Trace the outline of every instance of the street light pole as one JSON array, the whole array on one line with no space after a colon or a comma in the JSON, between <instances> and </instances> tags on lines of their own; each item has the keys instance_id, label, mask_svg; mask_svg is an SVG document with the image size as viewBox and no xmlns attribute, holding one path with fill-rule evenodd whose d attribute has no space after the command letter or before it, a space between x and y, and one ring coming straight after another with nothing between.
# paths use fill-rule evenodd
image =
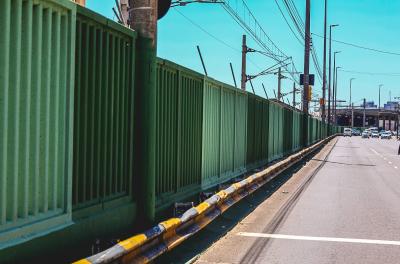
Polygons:
<instances>
[{"instance_id":1,"label":"street light pole","mask_svg":"<svg viewBox=\"0 0 400 264\"><path fill-rule=\"evenodd\" d=\"M380 118L381 102L381 87L383 87L383 84L380 84L379 87L379 92L378 107L378 130L379 128Z\"/></svg>"},{"instance_id":2,"label":"street light pole","mask_svg":"<svg viewBox=\"0 0 400 264\"><path fill-rule=\"evenodd\" d=\"M333 25L330 25L330 29L329 44L329 71L328 96L328 124L330 124L331 118L331 71L331 59L332 51L331 53L332 39L332 28L335 27L340 26L337 24Z\"/></svg>"},{"instance_id":3,"label":"street light pole","mask_svg":"<svg viewBox=\"0 0 400 264\"><path fill-rule=\"evenodd\" d=\"M351 78L350 81L350 93L349 104L349 108L351 108L352 102L352 81L356 79L355 78Z\"/></svg>"},{"instance_id":4,"label":"street light pole","mask_svg":"<svg viewBox=\"0 0 400 264\"><path fill-rule=\"evenodd\" d=\"M334 90L335 88L334 92L335 96L334 94L334 121L336 125L337 122L337 93L338 79L337 81L338 77L338 69L342 68L340 67L336 67L335 70L335 83Z\"/></svg>"},{"instance_id":5,"label":"street light pole","mask_svg":"<svg viewBox=\"0 0 400 264\"><path fill-rule=\"evenodd\" d=\"M334 69L333 76L333 85L332 90L333 94L332 99L333 99L332 106L332 112L334 113L335 112L335 94L336 88L335 90L336 82L335 84L336 78L336 54L340 53L342 51L335 51L334 54L334 64L333 71ZM334 118L332 120L332 122L334 122ZM333 118L334 116L334 114L333 114Z\"/></svg>"}]
</instances>

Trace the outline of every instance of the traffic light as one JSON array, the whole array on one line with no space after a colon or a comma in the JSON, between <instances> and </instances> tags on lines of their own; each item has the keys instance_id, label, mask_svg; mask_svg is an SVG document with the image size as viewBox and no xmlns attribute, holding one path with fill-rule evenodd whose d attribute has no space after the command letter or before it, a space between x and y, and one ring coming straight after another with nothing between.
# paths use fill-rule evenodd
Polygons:
<instances>
[{"instance_id":1,"label":"traffic light","mask_svg":"<svg viewBox=\"0 0 400 264\"><path fill-rule=\"evenodd\" d=\"M308 101L311 101L312 99L312 87L313 86L309 85L308 90Z\"/></svg>"}]
</instances>

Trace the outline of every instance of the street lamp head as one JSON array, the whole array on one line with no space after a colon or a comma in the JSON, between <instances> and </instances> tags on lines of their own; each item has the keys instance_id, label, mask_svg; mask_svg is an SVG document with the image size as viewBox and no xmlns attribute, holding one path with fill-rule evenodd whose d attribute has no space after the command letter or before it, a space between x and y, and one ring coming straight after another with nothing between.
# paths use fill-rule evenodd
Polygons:
<instances>
[{"instance_id":1,"label":"street lamp head","mask_svg":"<svg viewBox=\"0 0 400 264\"><path fill-rule=\"evenodd\" d=\"M334 54L342 53L341 52L341 51L335 51Z\"/></svg>"},{"instance_id":2,"label":"street lamp head","mask_svg":"<svg viewBox=\"0 0 400 264\"><path fill-rule=\"evenodd\" d=\"M332 27L330 28L335 27L339 26L339 24L333 24L329 26Z\"/></svg>"}]
</instances>

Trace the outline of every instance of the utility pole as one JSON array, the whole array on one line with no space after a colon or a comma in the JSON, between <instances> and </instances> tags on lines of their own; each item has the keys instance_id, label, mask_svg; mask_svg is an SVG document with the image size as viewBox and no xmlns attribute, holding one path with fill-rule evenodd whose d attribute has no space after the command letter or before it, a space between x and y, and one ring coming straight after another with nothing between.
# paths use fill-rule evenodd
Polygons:
<instances>
[{"instance_id":1,"label":"utility pole","mask_svg":"<svg viewBox=\"0 0 400 264\"><path fill-rule=\"evenodd\" d=\"M363 102L363 127L366 127L366 100L364 97Z\"/></svg>"},{"instance_id":2,"label":"utility pole","mask_svg":"<svg viewBox=\"0 0 400 264\"><path fill-rule=\"evenodd\" d=\"M383 87L383 84L380 84L379 87L379 91L378 106L378 128L379 130L380 118L381 102L381 87Z\"/></svg>"},{"instance_id":3,"label":"utility pole","mask_svg":"<svg viewBox=\"0 0 400 264\"><path fill-rule=\"evenodd\" d=\"M120 7L122 19L123 20L122 22L126 25L128 25L129 21L129 5L128 1L130 0L120 0Z\"/></svg>"},{"instance_id":4,"label":"utility pole","mask_svg":"<svg viewBox=\"0 0 400 264\"><path fill-rule=\"evenodd\" d=\"M246 35L243 35L242 40L242 63L241 80L241 88L244 92L246 89L247 76L246 73L246 62L247 48L246 39Z\"/></svg>"},{"instance_id":5,"label":"utility pole","mask_svg":"<svg viewBox=\"0 0 400 264\"><path fill-rule=\"evenodd\" d=\"M292 101L293 104L294 109L296 106L296 86L294 81L293 84L293 103Z\"/></svg>"},{"instance_id":6,"label":"utility pole","mask_svg":"<svg viewBox=\"0 0 400 264\"><path fill-rule=\"evenodd\" d=\"M326 120L326 77L326 59L327 39L327 1L329 0L325 0L325 6L324 25L324 38L323 65L323 92L323 104L321 105L322 109L322 119L324 123Z\"/></svg>"},{"instance_id":7,"label":"utility pole","mask_svg":"<svg viewBox=\"0 0 400 264\"><path fill-rule=\"evenodd\" d=\"M278 101L281 101L282 94L281 91L281 78L282 80L281 71L281 67L279 67L278 72Z\"/></svg>"},{"instance_id":8,"label":"utility pole","mask_svg":"<svg viewBox=\"0 0 400 264\"><path fill-rule=\"evenodd\" d=\"M304 74L303 85L304 83L302 102L303 100L303 114L304 112L303 119L303 146L306 146L308 142L308 125L309 103L309 90L309 71L310 49L310 0L306 0L306 5L305 28L305 43L304 66Z\"/></svg>"},{"instance_id":9,"label":"utility pole","mask_svg":"<svg viewBox=\"0 0 400 264\"><path fill-rule=\"evenodd\" d=\"M135 79L135 96L135 119L137 124L140 123L140 126L136 126L136 138L141 139L136 141L136 149L141 151L135 153L136 166L136 170L139 175L146 175L146 177L138 177L143 180L137 183L138 203L138 214L143 225L147 225L152 224L155 218L155 152L156 137L155 133L156 127L156 78L156 64L157 34L158 0L129 0L130 13L129 26L138 33L136 45L136 65L142 65L136 68Z\"/></svg>"},{"instance_id":10,"label":"utility pole","mask_svg":"<svg viewBox=\"0 0 400 264\"><path fill-rule=\"evenodd\" d=\"M309 97L308 99L309 91L309 68L310 46L310 0L306 0L306 9L305 30L305 43L304 64L304 77L303 84L304 82L303 105L303 112L308 115L309 109Z\"/></svg>"}]
</instances>

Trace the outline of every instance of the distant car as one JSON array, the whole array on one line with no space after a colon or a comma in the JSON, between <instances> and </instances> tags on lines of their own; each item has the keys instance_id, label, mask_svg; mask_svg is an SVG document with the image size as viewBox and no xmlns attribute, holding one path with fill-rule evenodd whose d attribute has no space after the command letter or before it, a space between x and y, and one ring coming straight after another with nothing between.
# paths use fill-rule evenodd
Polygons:
<instances>
[{"instance_id":1,"label":"distant car","mask_svg":"<svg viewBox=\"0 0 400 264\"><path fill-rule=\"evenodd\" d=\"M361 136L363 137L361 138L369 138L369 135L368 131L364 131Z\"/></svg>"},{"instance_id":2,"label":"distant car","mask_svg":"<svg viewBox=\"0 0 400 264\"><path fill-rule=\"evenodd\" d=\"M344 128L344 132L343 133L344 137L348 136L351 137L352 135L352 130L349 128Z\"/></svg>"},{"instance_id":3,"label":"distant car","mask_svg":"<svg viewBox=\"0 0 400 264\"><path fill-rule=\"evenodd\" d=\"M355 136L360 136L361 134L361 132L360 131L356 129L352 129L352 135Z\"/></svg>"},{"instance_id":4,"label":"distant car","mask_svg":"<svg viewBox=\"0 0 400 264\"><path fill-rule=\"evenodd\" d=\"M385 131L387 132L383 132L381 135L381 139L391 139L392 137L392 136L391 132Z\"/></svg>"},{"instance_id":5,"label":"distant car","mask_svg":"<svg viewBox=\"0 0 400 264\"><path fill-rule=\"evenodd\" d=\"M379 138L379 133L377 131L373 131L371 134L371 137L374 138Z\"/></svg>"}]
</instances>

